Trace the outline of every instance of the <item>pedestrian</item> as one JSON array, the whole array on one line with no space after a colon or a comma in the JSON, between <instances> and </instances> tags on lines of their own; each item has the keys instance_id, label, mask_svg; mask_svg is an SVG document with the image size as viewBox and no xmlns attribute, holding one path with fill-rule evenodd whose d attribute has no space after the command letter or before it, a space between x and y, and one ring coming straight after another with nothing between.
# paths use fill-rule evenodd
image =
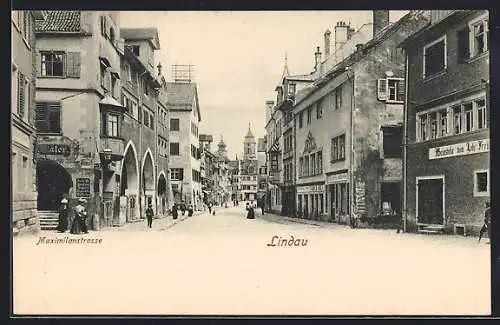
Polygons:
<instances>
[{"instance_id":1,"label":"pedestrian","mask_svg":"<svg viewBox=\"0 0 500 325\"><path fill-rule=\"evenodd\" d=\"M146 210L147 223L149 228L152 228L152 222L154 214L154 212L152 208L152 204L150 203L149 202L148 207Z\"/></svg>"},{"instance_id":2,"label":"pedestrian","mask_svg":"<svg viewBox=\"0 0 500 325\"><path fill-rule=\"evenodd\" d=\"M181 201L180 209L181 209L182 216L184 216L186 211L186 205L184 201Z\"/></svg>"},{"instance_id":3,"label":"pedestrian","mask_svg":"<svg viewBox=\"0 0 500 325\"><path fill-rule=\"evenodd\" d=\"M178 210L177 205L175 202L172 208L172 215L174 220L176 220L178 217Z\"/></svg>"},{"instance_id":4,"label":"pedestrian","mask_svg":"<svg viewBox=\"0 0 500 325\"><path fill-rule=\"evenodd\" d=\"M64 197L61 201L61 205L59 213L59 220L58 224L57 229L61 233L66 231L68 227L68 200Z\"/></svg>"},{"instance_id":5,"label":"pedestrian","mask_svg":"<svg viewBox=\"0 0 500 325\"><path fill-rule=\"evenodd\" d=\"M70 232L71 234L75 234L88 233L87 225L86 224L87 212L83 204L86 203L86 199L80 198L77 205L74 209L74 216Z\"/></svg>"},{"instance_id":6,"label":"pedestrian","mask_svg":"<svg viewBox=\"0 0 500 325\"><path fill-rule=\"evenodd\" d=\"M248 209L247 215L247 219L254 219L255 217L254 205L252 204L247 203L248 205L247 211Z\"/></svg>"},{"instance_id":7,"label":"pedestrian","mask_svg":"<svg viewBox=\"0 0 500 325\"><path fill-rule=\"evenodd\" d=\"M479 243L482 238L483 234L486 232L488 233L488 237L491 242L491 236L490 238L491 233L490 228L490 213L491 215L490 208L490 203L488 200L485 204L484 221L484 223L480 230L480 232L478 241Z\"/></svg>"},{"instance_id":8,"label":"pedestrian","mask_svg":"<svg viewBox=\"0 0 500 325\"><path fill-rule=\"evenodd\" d=\"M260 206L262 214L263 215L265 214L264 209L265 211L265 202L263 198L260 202Z\"/></svg>"},{"instance_id":9,"label":"pedestrian","mask_svg":"<svg viewBox=\"0 0 500 325\"><path fill-rule=\"evenodd\" d=\"M209 201L208 206L209 214L213 213L212 212L212 203L210 202Z\"/></svg>"},{"instance_id":10,"label":"pedestrian","mask_svg":"<svg viewBox=\"0 0 500 325\"><path fill-rule=\"evenodd\" d=\"M191 216L189 217L193 216L194 210L193 205L190 200L188 207L188 216Z\"/></svg>"}]
</instances>

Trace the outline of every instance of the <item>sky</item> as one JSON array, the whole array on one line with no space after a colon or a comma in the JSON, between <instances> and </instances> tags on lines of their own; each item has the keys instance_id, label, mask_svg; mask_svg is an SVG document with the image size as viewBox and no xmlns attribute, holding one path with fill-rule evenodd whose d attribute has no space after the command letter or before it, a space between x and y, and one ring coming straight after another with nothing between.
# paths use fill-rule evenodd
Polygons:
<instances>
[{"instance_id":1,"label":"sky","mask_svg":"<svg viewBox=\"0 0 500 325\"><path fill-rule=\"evenodd\" d=\"M243 150L243 141L250 125L256 138L265 136L265 102L276 98L275 89L279 82L283 69L286 55L290 74L307 74L312 72L314 64L314 53L318 45L324 53L323 33L330 28L334 40L334 27L337 21L349 22L356 30L364 24L372 21L372 11L144 11L122 11L120 15L120 27L157 27L159 36L161 49L155 52L155 63L161 62L166 80L171 81L171 65L176 64L194 64L195 81L197 85L202 120L200 124L200 133L211 134L214 138L214 150L222 135L231 159L237 154L241 158ZM390 11L390 21L395 22L408 11Z\"/></svg>"}]
</instances>

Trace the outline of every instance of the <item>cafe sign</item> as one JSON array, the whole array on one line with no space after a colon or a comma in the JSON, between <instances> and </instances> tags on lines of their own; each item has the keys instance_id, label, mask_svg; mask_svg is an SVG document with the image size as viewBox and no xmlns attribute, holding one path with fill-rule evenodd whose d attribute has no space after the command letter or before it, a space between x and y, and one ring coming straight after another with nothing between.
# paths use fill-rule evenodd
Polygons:
<instances>
[{"instance_id":1,"label":"cafe sign","mask_svg":"<svg viewBox=\"0 0 500 325\"><path fill-rule=\"evenodd\" d=\"M489 139L484 139L480 140L459 143L451 145L438 147L429 149L429 160L439 159L460 156L489 152L490 148L490 143Z\"/></svg>"},{"instance_id":2,"label":"cafe sign","mask_svg":"<svg viewBox=\"0 0 500 325\"><path fill-rule=\"evenodd\" d=\"M70 154L70 146L65 144L38 144L37 146L37 150L39 154L50 155L56 155L69 156Z\"/></svg>"},{"instance_id":3,"label":"cafe sign","mask_svg":"<svg viewBox=\"0 0 500 325\"><path fill-rule=\"evenodd\" d=\"M327 184L342 183L347 182L348 180L348 173L346 172L342 173L334 174L327 175L326 180Z\"/></svg>"}]
</instances>

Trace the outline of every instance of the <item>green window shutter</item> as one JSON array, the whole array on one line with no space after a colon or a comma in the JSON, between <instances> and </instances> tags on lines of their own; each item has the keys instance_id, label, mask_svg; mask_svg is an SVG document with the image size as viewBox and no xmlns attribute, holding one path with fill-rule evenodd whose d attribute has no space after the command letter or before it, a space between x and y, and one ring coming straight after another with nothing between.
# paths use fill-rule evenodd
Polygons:
<instances>
[{"instance_id":1,"label":"green window shutter","mask_svg":"<svg viewBox=\"0 0 500 325\"><path fill-rule=\"evenodd\" d=\"M35 126L37 130L37 131L42 133L47 132L48 127L47 112L47 104L45 103L38 102L37 104L36 102L35 122Z\"/></svg>"}]
</instances>

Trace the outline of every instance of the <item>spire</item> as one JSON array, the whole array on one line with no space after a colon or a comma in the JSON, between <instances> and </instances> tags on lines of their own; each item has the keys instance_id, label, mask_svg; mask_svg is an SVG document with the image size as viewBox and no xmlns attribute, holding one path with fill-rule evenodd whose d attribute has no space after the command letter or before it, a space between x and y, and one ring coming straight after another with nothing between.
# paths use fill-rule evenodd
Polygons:
<instances>
[{"instance_id":1,"label":"spire","mask_svg":"<svg viewBox=\"0 0 500 325\"><path fill-rule=\"evenodd\" d=\"M288 67L288 64L287 51L285 51L285 62L282 75L280 82L280 85L283 79L284 78L290 75Z\"/></svg>"},{"instance_id":2,"label":"spire","mask_svg":"<svg viewBox=\"0 0 500 325\"><path fill-rule=\"evenodd\" d=\"M244 137L249 138L251 137L252 139L254 136L251 130L251 124L249 121L249 125L247 135Z\"/></svg>"}]
</instances>

